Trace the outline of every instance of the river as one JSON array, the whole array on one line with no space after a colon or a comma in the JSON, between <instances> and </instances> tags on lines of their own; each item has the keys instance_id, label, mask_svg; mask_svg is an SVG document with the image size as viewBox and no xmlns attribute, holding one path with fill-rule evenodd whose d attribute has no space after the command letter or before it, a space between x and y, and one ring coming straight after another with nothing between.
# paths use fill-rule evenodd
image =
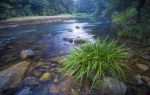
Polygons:
<instances>
[{"instance_id":1,"label":"river","mask_svg":"<svg viewBox=\"0 0 150 95\"><path fill-rule=\"evenodd\" d=\"M102 37L110 35L112 35L112 27L109 21L99 21L95 18L93 17L89 17L91 18L74 19L66 20L59 22L52 23L46 24L40 24L28 25L20 26L15 24L1 25L0 26L0 66L3 67L11 65L16 63L21 60L20 58L20 54L21 50L27 49L31 49L35 52L37 60L42 59L40 60L44 59L45 60L50 58L64 55L70 52L70 50L74 47L74 43L64 41L65 38L72 38L70 39L83 38L92 41L97 37ZM77 29L76 26L80 26Z\"/></svg>"}]
</instances>

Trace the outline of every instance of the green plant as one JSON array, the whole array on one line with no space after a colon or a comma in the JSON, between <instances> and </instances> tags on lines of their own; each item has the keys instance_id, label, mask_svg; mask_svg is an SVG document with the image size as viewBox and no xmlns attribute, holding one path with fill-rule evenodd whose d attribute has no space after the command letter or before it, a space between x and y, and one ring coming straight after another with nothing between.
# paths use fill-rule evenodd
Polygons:
<instances>
[{"instance_id":1,"label":"green plant","mask_svg":"<svg viewBox=\"0 0 150 95\"><path fill-rule=\"evenodd\" d=\"M141 24L133 24L135 25L131 25L123 29L118 32L118 35L121 36L132 38L141 39L141 38L144 39L145 26Z\"/></svg>"},{"instance_id":2,"label":"green plant","mask_svg":"<svg viewBox=\"0 0 150 95\"><path fill-rule=\"evenodd\" d=\"M118 45L118 41L114 40L108 40L108 38L101 40L99 39L94 43L89 42L80 46L77 48L71 53L68 56L62 65L62 70L68 75L74 76L74 77L82 83L82 82L84 79L88 79L92 82L91 84L92 88L94 86L96 81L100 79L104 79L104 77L108 76L116 78L120 80L124 80L125 79L124 76L123 68L128 68L127 65L121 63L122 61L123 60L128 57L129 51L129 49L123 47L123 45Z\"/></svg>"},{"instance_id":3,"label":"green plant","mask_svg":"<svg viewBox=\"0 0 150 95\"><path fill-rule=\"evenodd\" d=\"M136 14L135 13L132 9L128 9L124 11L119 14L115 15L112 16L112 22L116 23L117 24L128 24L126 23L131 21L128 19L132 17Z\"/></svg>"}]
</instances>

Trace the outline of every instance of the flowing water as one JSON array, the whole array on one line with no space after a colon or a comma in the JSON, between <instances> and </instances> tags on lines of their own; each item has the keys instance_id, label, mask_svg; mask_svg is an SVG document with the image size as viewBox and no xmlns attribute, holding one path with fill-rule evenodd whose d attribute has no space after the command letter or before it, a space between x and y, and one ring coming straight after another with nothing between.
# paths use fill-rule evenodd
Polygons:
<instances>
[{"instance_id":1,"label":"flowing water","mask_svg":"<svg viewBox=\"0 0 150 95\"><path fill-rule=\"evenodd\" d=\"M112 30L110 22L106 21L99 21L95 18L94 18L90 17L92 18L77 19L65 20L60 22L47 24L43 24L27 25L21 26L14 24L4 25L0 25L0 66L2 67L14 64L15 63L20 60L19 53L20 55L21 50L27 49L31 49L35 52L37 59L47 59L58 56L64 55L70 52L70 51L74 45L75 44L62 40L65 38L85 38L92 41L96 37L101 37L109 35L112 35ZM78 26L79 26L79 28L75 28Z\"/></svg>"}]
</instances>

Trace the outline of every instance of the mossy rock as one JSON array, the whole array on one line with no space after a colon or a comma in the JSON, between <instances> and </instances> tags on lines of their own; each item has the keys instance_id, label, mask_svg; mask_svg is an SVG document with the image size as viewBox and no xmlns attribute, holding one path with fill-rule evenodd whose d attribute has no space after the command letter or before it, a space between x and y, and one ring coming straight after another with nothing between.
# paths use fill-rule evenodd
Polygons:
<instances>
[{"instance_id":1,"label":"mossy rock","mask_svg":"<svg viewBox=\"0 0 150 95\"><path fill-rule=\"evenodd\" d=\"M46 72L48 73L44 73L40 78L41 81L49 80L51 75L49 74L51 73Z\"/></svg>"}]
</instances>

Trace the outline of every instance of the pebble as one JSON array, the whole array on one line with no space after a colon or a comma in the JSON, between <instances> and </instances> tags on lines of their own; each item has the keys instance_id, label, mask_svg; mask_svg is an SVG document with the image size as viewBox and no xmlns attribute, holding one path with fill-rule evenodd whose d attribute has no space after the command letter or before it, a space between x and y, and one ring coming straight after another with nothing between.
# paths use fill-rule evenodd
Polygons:
<instances>
[{"instance_id":1,"label":"pebble","mask_svg":"<svg viewBox=\"0 0 150 95\"><path fill-rule=\"evenodd\" d=\"M58 78L54 79L54 83L58 83L58 79L56 79Z\"/></svg>"},{"instance_id":2,"label":"pebble","mask_svg":"<svg viewBox=\"0 0 150 95\"><path fill-rule=\"evenodd\" d=\"M26 86L35 86L39 85L39 83L35 77L27 77L26 79L25 77L24 84Z\"/></svg>"}]
</instances>

